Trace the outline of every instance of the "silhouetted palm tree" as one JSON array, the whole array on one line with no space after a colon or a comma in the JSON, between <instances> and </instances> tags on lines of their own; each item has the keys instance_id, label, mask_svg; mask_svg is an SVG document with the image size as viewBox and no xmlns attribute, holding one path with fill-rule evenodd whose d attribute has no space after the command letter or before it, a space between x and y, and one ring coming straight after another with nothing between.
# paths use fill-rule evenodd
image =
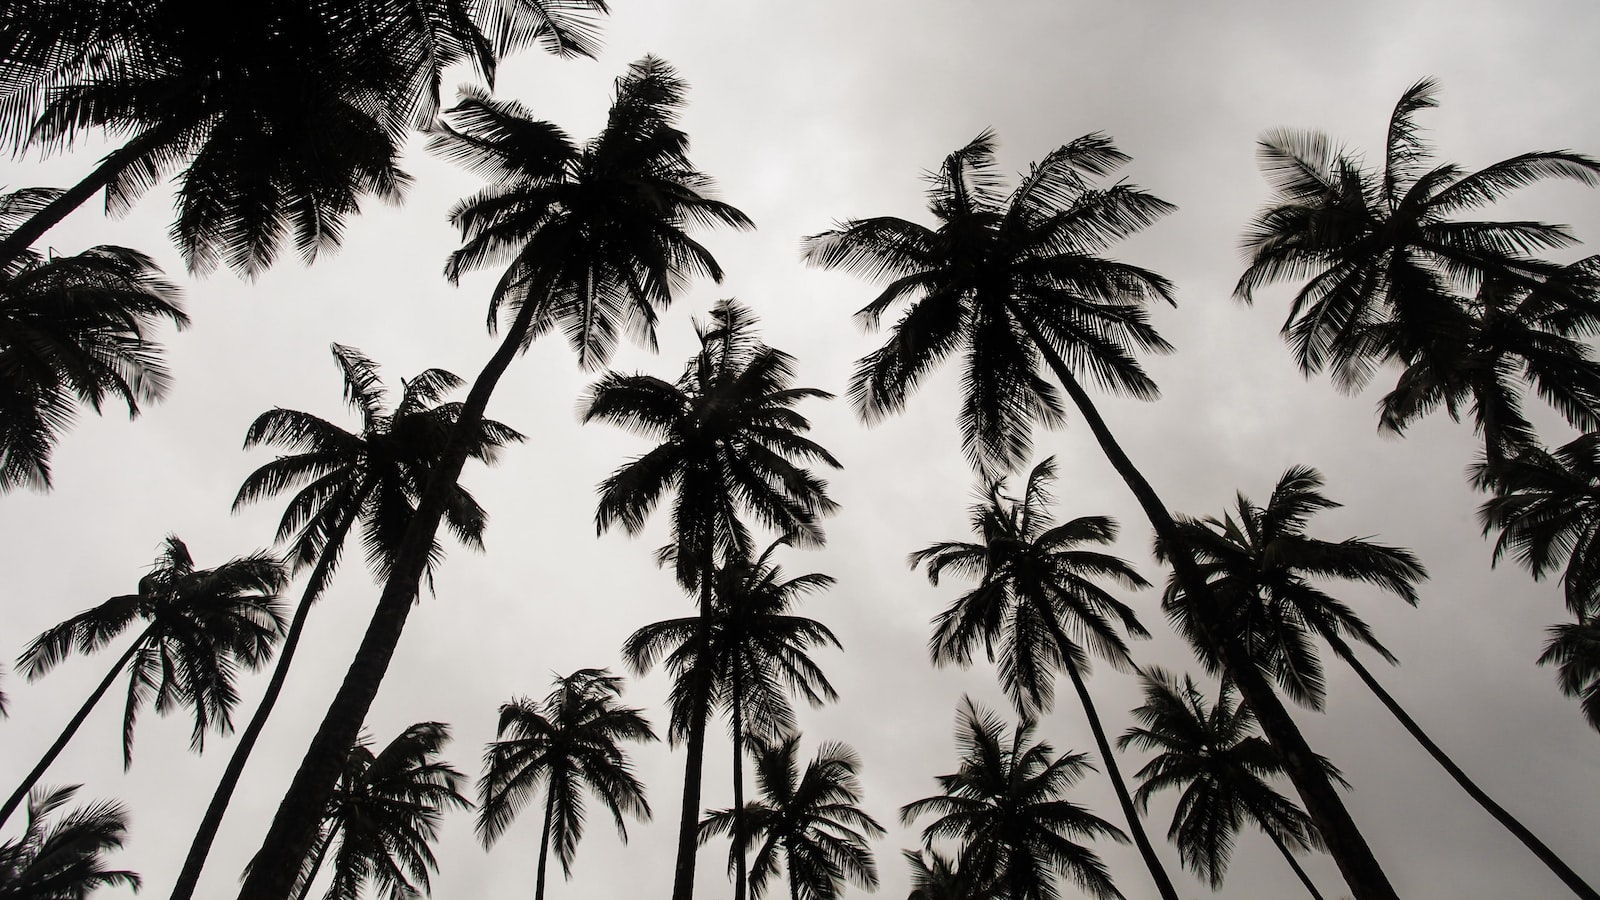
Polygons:
<instances>
[{"instance_id":1,"label":"silhouetted palm tree","mask_svg":"<svg viewBox=\"0 0 1600 900\"><path fill-rule=\"evenodd\" d=\"M1600 184L1600 162L1568 151L1522 153L1470 174L1455 164L1434 164L1413 116L1437 105L1435 81L1423 79L1404 92L1390 118L1381 172L1372 170L1320 132L1273 131L1258 144L1261 163L1276 195L1248 226L1242 245L1251 259L1234 295L1250 303L1257 289L1276 281L1307 278L1294 298L1283 331L1303 372L1329 370L1340 389L1354 392L1366 384L1378 368L1393 361L1409 368L1397 391L1402 398L1421 381L1430 382L1431 403L1472 393L1492 453L1497 423L1514 439L1521 427L1514 419L1494 423L1495 411L1510 413L1490 371L1512 364L1524 366L1550 397L1541 358L1566 336L1559 329L1538 337L1539 316L1521 316L1523 338L1547 344L1543 349L1506 341L1498 317L1517 313L1504 300L1580 273L1531 258L1530 254L1575 243L1567 228L1533 222L1458 221L1454 215L1494 202L1516 189L1550 177ZM1568 394L1552 397L1577 422L1597 417L1596 374L1588 370ZM1403 405L1385 410L1387 427L1400 427L1408 418ZM1461 295L1479 284L1484 286L1472 304ZM1582 347L1577 348L1586 370L1594 369ZM1592 298L1587 329L1593 329Z\"/></svg>"},{"instance_id":2,"label":"silhouetted palm tree","mask_svg":"<svg viewBox=\"0 0 1600 900\"><path fill-rule=\"evenodd\" d=\"M1248 707L1235 703L1233 687L1225 681L1215 704L1209 703L1188 675L1181 685L1166 671L1154 667L1143 670L1145 702L1132 713L1141 724L1119 737L1118 746L1158 752L1136 775L1142 781L1135 795L1142 811L1155 793L1176 788L1182 790L1167 836L1178 848L1185 864L1217 891L1222 885L1238 832L1247 821L1268 835L1314 899L1322 897L1294 857L1292 850L1303 850L1319 839L1309 817L1297 805L1272 788L1267 779L1284 774L1277 752L1261 737L1253 734L1255 721Z\"/></svg>"},{"instance_id":3,"label":"silhouetted palm tree","mask_svg":"<svg viewBox=\"0 0 1600 900\"><path fill-rule=\"evenodd\" d=\"M368 564L378 579L386 579L431 469L444 450L461 404L440 404L441 397L463 383L453 373L431 368L404 382L401 400L391 411L375 364L356 350L335 344L331 349L343 375L345 401L361 416L361 430L355 434L310 413L280 408L259 415L246 434L245 446L278 445L296 451L262 466L248 476L235 499L234 508L300 485L280 521L277 540L291 543L290 558L295 569L311 569L263 696L237 744L199 827L170 899L189 900L234 790L256 742L279 697L311 608L333 575L349 533L359 522ZM468 492L458 484L444 515L449 528L467 545L480 550L487 516ZM470 457L492 464L499 448L524 436L496 421L483 420L480 440L469 449ZM432 558L442 559L443 549L436 546Z\"/></svg>"},{"instance_id":4,"label":"silhouetted palm tree","mask_svg":"<svg viewBox=\"0 0 1600 900\"><path fill-rule=\"evenodd\" d=\"M1050 485L1055 479L1054 459L1049 457L1030 472L1020 500L1004 496L1004 481L993 482L985 499L971 509L971 522L980 542L941 542L914 553L908 558L912 567L925 564L932 584L948 569L981 581L936 618L930 649L934 662L969 665L979 644L996 663L1000 680L1019 713L1031 718L1052 708L1056 672L1065 671L1075 689L1134 840L1163 897L1177 895L1142 826L1085 682L1094 654L1124 668L1132 662L1118 626L1137 637L1149 637L1131 609L1095 582L1102 578L1132 589L1149 585L1127 561L1084 547L1113 543L1117 533L1115 522L1105 517L1081 517L1058 525L1050 517Z\"/></svg>"},{"instance_id":5,"label":"silhouetted palm tree","mask_svg":"<svg viewBox=\"0 0 1600 900\"><path fill-rule=\"evenodd\" d=\"M862 793L858 779L861 762L852 749L841 743L825 743L801 774L798 761L799 735L790 735L774 743L757 741L752 748L760 799L741 808L713 811L700 826L701 842L716 834L735 836L734 850L730 852L730 865L743 865L739 834L758 844L748 883L753 897L760 897L768 881L777 874L780 854L787 873L791 899L836 900L846 880L870 890L877 886L876 870L868 840L886 833L878 823L859 808Z\"/></svg>"},{"instance_id":6,"label":"silhouetted palm tree","mask_svg":"<svg viewBox=\"0 0 1600 900\"><path fill-rule=\"evenodd\" d=\"M1427 735L1361 663L1345 639L1366 643L1392 663L1396 661L1354 611L1310 581L1339 579L1369 584L1416 605L1416 584L1427 577L1424 569L1410 552L1355 538L1334 542L1311 537L1304 532L1314 513L1341 505L1321 494L1322 478L1314 469L1295 465L1284 472L1265 507L1257 507L1241 494L1238 498L1236 519L1232 515L1182 523L1186 540L1211 578L1216 595L1236 599L1230 622L1255 653L1261 672L1275 679L1291 697L1312 708L1322 707L1323 677L1313 639L1321 637L1458 785L1541 860L1580 897L1600 900L1597 893L1520 822L1479 788ZM1180 590L1169 590L1167 609L1214 672L1221 666L1194 625L1194 616Z\"/></svg>"},{"instance_id":7,"label":"silhouetted palm tree","mask_svg":"<svg viewBox=\"0 0 1600 900\"><path fill-rule=\"evenodd\" d=\"M445 452L430 475L362 643L270 827L240 900L281 900L287 891L285 871L309 851L318 819L342 762L379 688L418 591L440 521L479 429L486 406L503 373L531 339L554 323L580 332L596 327L615 310L649 339L657 307L664 307L687 275L702 271L721 276L713 258L684 231L689 222L748 223L738 211L707 198L711 179L688 164L686 136L673 125L686 87L667 64L647 56L619 79L609 121L600 135L582 147L574 147L550 125L495 117L480 130L467 108L458 107L455 137L440 139L458 159L474 160L508 177L483 195L485 200L521 192L518 239L538 248L519 255L498 288L492 304L510 303L515 319L467 394ZM462 213L470 242L479 220L469 203ZM499 124L509 123L516 139L500 140ZM509 158L525 163L513 170L495 163ZM604 290L604 305L583 302ZM544 134L539 140L522 141L530 131ZM591 364L603 364L602 356L589 356ZM510 242L510 230L496 231Z\"/></svg>"},{"instance_id":8,"label":"silhouetted palm tree","mask_svg":"<svg viewBox=\"0 0 1600 900\"><path fill-rule=\"evenodd\" d=\"M1497 564L1508 552L1538 579L1559 570L1567 607L1581 622L1600 613L1600 433L1589 433L1553 450L1527 446L1498 464L1484 460L1472 469L1475 484L1496 494L1481 506L1477 514L1486 535L1499 528L1493 559Z\"/></svg>"},{"instance_id":9,"label":"silhouetted palm tree","mask_svg":"<svg viewBox=\"0 0 1600 900\"><path fill-rule=\"evenodd\" d=\"M374 756L368 739L359 739L349 752L344 772L326 810L315 847L298 871L296 900L306 898L321 866L331 851L334 873L325 900L358 900L367 884L374 884L392 900L408 900L429 892L429 872L438 869L429 845L437 836L439 819L448 808L471 809L471 802L458 792L463 775L437 757L449 737L448 726L428 721L411 726Z\"/></svg>"},{"instance_id":10,"label":"silhouetted palm tree","mask_svg":"<svg viewBox=\"0 0 1600 900\"><path fill-rule=\"evenodd\" d=\"M749 837L738 821L744 808L743 765L747 732L758 742L773 742L792 731L795 722L787 693L798 692L814 706L838 698L834 688L807 652L814 646L840 646L836 636L822 623L789 612L803 595L829 587L834 579L818 572L786 579L771 558L777 548L791 543L788 535L774 542L755 560L728 560L713 575L712 611L709 617L698 615L653 623L631 634L623 649L624 659L641 675L662 658L673 678L671 735L682 741L696 725L692 718L700 707L706 716L719 705L727 711L732 735L734 796L730 866L735 876L735 899L745 896L747 868L744 863Z\"/></svg>"},{"instance_id":11,"label":"silhouetted palm tree","mask_svg":"<svg viewBox=\"0 0 1600 900\"><path fill-rule=\"evenodd\" d=\"M132 871L107 869L104 854L122 847L126 834L127 813L119 803L101 801L73 811L47 825L46 818L69 802L79 788L75 786L33 792L29 798L26 830L22 835L0 844L0 898L7 900L81 900L100 887L125 885L137 892L142 880Z\"/></svg>"},{"instance_id":12,"label":"silhouetted palm tree","mask_svg":"<svg viewBox=\"0 0 1600 900\"><path fill-rule=\"evenodd\" d=\"M997 895L977 883L952 859L934 849L917 851L903 850L902 855L909 865L911 872L911 890L906 900L987 900Z\"/></svg>"},{"instance_id":13,"label":"silhouetted palm tree","mask_svg":"<svg viewBox=\"0 0 1600 900\"><path fill-rule=\"evenodd\" d=\"M943 793L905 805L900 814L902 824L909 825L925 812L939 816L923 830L924 843L929 847L937 840L954 839L961 841L960 869L1010 900L1053 900L1058 896L1055 876L1067 877L1087 893L1098 898L1121 897L1099 855L1076 840L1105 837L1124 842L1127 838L1114 826L1063 797L1093 767L1084 754L1067 753L1056 758L1049 743L1032 743L1034 723L1024 716L1007 742L1004 722L964 697L957 716L956 741L962 764L956 773L937 777Z\"/></svg>"},{"instance_id":14,"label":"silhouetted palm tree","mask_svg":"<svg viewBox=\"0 0 1600 900\"><path fill-rule=\"evenodd\" d=\"M101 245L72 256L46 256L24 251L0 270L0 492L25 484L42 490L50 488L50 456L60 434L72 424L79 403L99 412L108 398L126 403L130 417L138 415L140 403L160 400L170 383L159 345L150 336L160 321L169 320L182 329L189 321L178 302L179 290L164 279L153 261L135 250ZM57 192L37 188L0 195L0 234L9 233L27 215L46 204Z\"/></svg>"},{"instance_id":15,"label":"silhouetted palm tree","mask_svg":"<svg viewBox=\"0 0 1600 900\"><path fill-rule=\"evenodd\" d=\"M792 387L794 358L761 343L754 332L755 317L739 302L725 299L713 308L710 324L697 327L702 345L676 384L652 376L608 374L595 385L582 405L583 421L608 421L661 440L655 448L621 467L603 482L595 519L600 532L619 522L630 533L641 531L647 516L667 492L675 491L671 543L661 558L673 562L678 581L686 588L698 588L700 628L690 641L703 644L686 652L708 661L718 560L748 556L752 540L740 514L801 541L821 543L820 517L835 509L826 494L826 482L812 474L805 464L840 465L825 449L805 436L810 423L792 408L801 399L832 396L817 389ZM705 676L691 679L673 717L669 740L684 740L687 756L674 900L686 900L692 887L705 723L716 699L708 669Z\"/></svg>"},{"instance_id":16,"label":"silhouetted palm tree","mask_svg":"<svg viewBox=\"0 0 1600 900\"><path fill-rule=\"evenodd\" d=\"M154 710L164 714L178 707L188 707L194 718L191 749L201 750L207 730L231 730L231 711L238 698L232 682L240 666L254 670L267 662L286 625L276 596L288 580L284 565L263 553L235 559L213 569L197 569L185 545L175 536L169 536L151 571L140 579L136 594L116 596L42 633L24 651L17 664L29 680L38 679L75 652L87 654L99 650L138 620L148 623L120 657L23 782L0 809L0 822L6 821L124 669L130 674L123 726L124 766L130 765L135 718L142 706L153 701Z\"/></svg>"},{"instance_id":17,"label":"silhouetted palm tree","mask_svg":"<svg viewBox=\"0 0 1600 900\"><path fill-rule=\"evenodd\" d=\"M548 849L553 838L564 876L570 879L571 865L585 820L584 792L594 792L613 817L620 839L627 840L624 812L643 822L652 816L643 787L636 777L619 741L656 741L656 736L639 709L619 706L623 680L604 669L582 669L555 681L555 688L541 704L522 697L501 706L497 739L485 749L485 773L479 784L477 831L486 848L490 847L542 785L546 795L535 890L535 900L543 900Z\"/></svg>"},{"instance_id":18,"label":"silhouetted palm tree","mask_svg":"<svg viewBox=\"0 0 1600 900\"><path fill-rule=\"evenodd\" d=\"M1539 660L1540 665L1556 665L1560 668L1558 682L1565 695L1581 698L1581 710L1591 727L1600 730L1600 622L1592 620L1555 625L1549 630L1550 638Z\"/></svg>"}]
</instances>

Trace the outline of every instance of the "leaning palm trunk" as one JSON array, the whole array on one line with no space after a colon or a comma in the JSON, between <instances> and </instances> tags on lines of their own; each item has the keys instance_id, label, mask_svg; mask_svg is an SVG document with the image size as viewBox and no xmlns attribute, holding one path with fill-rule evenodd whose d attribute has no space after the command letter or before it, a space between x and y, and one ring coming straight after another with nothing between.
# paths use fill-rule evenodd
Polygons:
<instances>
[{"instance_id":1,"label":"leaning palm trunk","mask_svg":"<svg viewBox=\"0 0 1600 900\"><path fill-rule=\"evenodd\" d=\"M740 668L735 664L731 674L731 704L733 760L733 840L736 859L734 900L745 900L747 891L747 849L744 827L744 805L743 762L745 737L742 714L742 681L739 676Z\"/></svg>"},{"instance_id":2,"label":"leaning palm trunk","mask_svg":"<svg viewBox=\"0 0 1600 900\"><path fill-rule=\"evenodd\" d=\"M1374 677L1357 659L1349 646L1338 635L1324 635L1336 654L1347 663L1408 732L1456 782L1460 787L1537 857L1577 896L1589 900L1600 900L1600 895L1515 817L1492 799L1465 774L1381 686Z\"/></svg>"},{"instance_id":3,"label":"leaning palm trunk","mask_svg":"<svg viewBox=\"0 0 1600 900\"><path fill-rule=\"evenodd\" d=\"M1207 614L1217 605L1203 575L1159 496L1121 448L1080 384L1025 310L1012 310L1085 420L1109 462L1133 492L1167 552L1178 581L1185 593L1199 601L1199 622L1207 640L1213 644L1248 705L1255 711L1263 731L1283 758L1287 773L1357 900L1398 900L1397 895L1322 767L1285 708L1260 673L1244 644L1216 629L1217 616Z\"/></svg>"},{"instance_id":4,"label":"leaning palm trunk","mask_svg":"<svg viewBox=\"0 0 1600 900\"><path fill-rule=\"evenodd\" d=\"M64 748L95 706L155 628L154 622L128 648L66 726L62 732L21 784L0 809L0 826L8 819Z\"/></svg>"},{"instance_id":5,"label":"leaning palm trunk","mask_svg":"<svg viewBox=\"0 0 1600 900\"><path fill-rule=\"evenodd\" d=\"M1266 833L1284 857L1288 864L1308 891L1314 900L1324 900L1314 884L1286 845L1275 831L1267 828Z\"/></svg>"},{"instance_id":6,"label":"leaning palm trunk","mask_svg":"<svg viewBox=\"0 0 1600 900\"><path fill-rule=\"evenodd\" d=\"M319 823L347 757L381 685L416 597L443 514L461 473L494 388L520 350L536 313L536 304L524 303L501 343L472 386L459 413L447 447L429 477L366 632L349 669L279 807L239 896L240 900L284 900L293 888L294 872L313 846Z\"/></svg>"},{"instance_id":7,"label":"leaning palm trunk","mask_svg":"<svg viewBox=\"0 0 1600 900\"><path fill-rule=\"evenodd\" d=\"M709 693L712 683L703 677L696 687L686 745L686 765L672 895L672 900L692 900L693 895L701 802L702 773L706 726L711 706ZM700 624L698 640L705 641L711 614L715 548L708 543L700 575Z\"/></svg>"},{"instance_id":8,"label":"leaning palm trunk","mask_svg":"<svg viewBox=\"0 0 1600 900\"><path fill-rule=\"evenodd\" d=\"M332 552L323 554L313 568L280 649L278 661L261 700L250 722L242 733L194 838L169 900L191 900L193 893L234 791L256 743L280 695L311 608L327 582L334 559ZM341 545L355 519L353 514L346 517L329 536L327 546L335 548Z\"/></svg>"},{"instance_id":9,"label":"leaning palm trunk","mask_svg":"<svg viewBox=\"0 0 1600 900\"><path fill-rule=\"evenodd\" d=\"M551 785L547 783L545 811L541 833L540 848L537 866L535 900L543 900L545 887L548 852L552 826L554 799L554 791Z\"/></svg>"}]
</instances>

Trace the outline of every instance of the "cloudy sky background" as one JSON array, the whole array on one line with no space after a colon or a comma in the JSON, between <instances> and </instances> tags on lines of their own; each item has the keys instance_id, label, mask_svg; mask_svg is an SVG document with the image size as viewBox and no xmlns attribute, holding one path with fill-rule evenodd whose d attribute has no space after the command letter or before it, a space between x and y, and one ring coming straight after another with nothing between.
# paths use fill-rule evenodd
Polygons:
<instances>
[{"instance_id":1,"label":"cloudy sky background","mask_svg":"<svg viewBox=\"0 0 1600 900\"><path fill-rule=\"evenodd\" d=\"M1070 138L1102 129L1135 159L1123 173L1180 210L1119 250L1120 258L1161 271L1178 285L1179 308L1154 311L1176 354L1146 361L1164 396L1153 404L1106 399L1105 417L1173 510L1219 514L1239 489L1262 501L1287 465L1315 465L1345 508L1320 516L1314 534L1369 537L1416 550L1432 573L1418 610L1368 591L1340 588L1405 664L1379 677L1468 772L1593 883L1600 883L1600 741L1535 663L1546 626L1563 618L1559 591L1508 564L1493 572L1462 474L1476 448L1470 429L1437 417L1398 442L1375 434L1376 387L1355 398L1299 376L1277 335L1289 290L1267 291L1253 310L1232 302L1241 227L1268 195L1253 158L1256 137L1271 127L1319 128L1376 158L1393 101L1419 77L1440 79L1442 107L1419 116L1444 159L1475 168L1526 150L1567 148L1599 155L1597 9L1587 2L1103 3L841 0L781 4L617 0L600 60L561 62L526 54L504 64L497 89L582 138L601 126L615 76L645 52L670 60L693 86L684 119L697 162L760 229L703 235L729 273L724 284L695 283L661 322L659 355L625 346L611 367L674 378L695 346L691 320L728 295L754 306L770 343L799 357L800 383L843 394L854 360L878 344L850 321L875 286L799 265L798 240L846 217L887 214L927 221L921 174L988 126L999 133L1002 171L1012 175ZM176 389L138 420L84 418L55 456L55 492L0 497L5 656L52 623L135 586L168 531L181 535L202 567L267 545L282 507L270 501L232 517L227 508L242 478L272 454L239 450L248 422L273 405L304 409L350 425L328 343L354 344L383 365L389 385L434 365L472 378L493 348L482 329L490 272L451 288L438 273L455 240L445 213L476 181L423 154L418 140L406 162L416 181L402 209L373 205L349 226L345 247L307 269L289 257L252 285L226 272L183 282L193 327L168 342ZM469 468L466 482L492 515L487 556L456 549L411 621L367 725L380 745L418 720L452 724L451 761L474 778L499 704L518 694L544 696L553 673L610 665L633 628L692 608L652 557L668 536L662 520L641 538L593 534L594 485L648 444L613 427L578 427L574 407L597 373L579 371L567 346L547 337L513 367L489 413L530 435L494 469ZM918 839L895 821L899 805L937 792L933 776L955 769L951 722L962 693L1003 710L990 666L935 671L926 661L927 620L960 592L905 569L905 554L935 541L965 538L973 485L953 426L958 384L953 368L926 382L906 414L866 431L842 400L805 404L818 440L841 458L827 548L782 557L789 573L829 572L839 584L802 608L837 631L846 650L818 655L843 696L837 705L800 714L808 755L822 740L848 741L865 759L866 808L891 830L876 846L884 897L904 897L908 877L897 852ZM1338 763L1355 787L1347 803L1402 896L1415 899L1560 896L1557 880L1450 782L1349 673L1331 663L1327 714L1296 713L1313 746ZM189 755L184 717L141 721L131 773L120 773L120 700L113 693L46 777L131 806L132 840L116 861L145 875L147 896L165 896L232 743L213 736L203 757ZM199 891L229 897L354 649L377 592L353 551L313 619L278 712L251 762ZM657 814L624 849L596 809L570 884L551 883L551 896L659 895L669 885L683 756L658 744L634 752ZM529 895L540 823L533 808L485 855L464 813L446 819L433 895L448 900ZM1036 441L1060 463L1057 517L1112 514L1125 526L1117 550L1155 581L1148 526L1077 421ZM116 656L111 650L25 686L8 668L0 772L20 778ZM84 209L46 238L61 253L104 242L140 247L181 271L165 239L171 198L158 191L118 222ZM1523 192L1494 216L1570 223L1584 240L1600 238L1600 195L1565 183ZM1301 889L1265 838L1243 834L1226 896L1292 896ZM1148 591L1128 597L1156 638L1135 648L1139 660L1196 672ZM88 170L101 147L66 158L6 163L0 183L67 184ZM1126 728L1140 692L1133 677L1100 666L1090 686L1113 733ZM1063 701L1039 729L1058 749L1093 750L1079 709ZM1132 847L1098 846L1130 900L1157 896ZM728 744L718 724L708 746L705 805L729 805ZM626 698L664 728L667 679L659 672L631 683ZM701 853L701 894L724 895L723 842ZM1096 775L1074 797L1114 822L1120 818L1111 789ZM1207 895L1164 842L1158 847L1185 896ZM1329 858L1307 866L1329 897L1343 887ZM1175 798L1155 802L1147 827L1159 841ZM266 678L242 683L241 725ZM1567 439L1546 417L1548 442Z\"/></svg>"}]
</instances>

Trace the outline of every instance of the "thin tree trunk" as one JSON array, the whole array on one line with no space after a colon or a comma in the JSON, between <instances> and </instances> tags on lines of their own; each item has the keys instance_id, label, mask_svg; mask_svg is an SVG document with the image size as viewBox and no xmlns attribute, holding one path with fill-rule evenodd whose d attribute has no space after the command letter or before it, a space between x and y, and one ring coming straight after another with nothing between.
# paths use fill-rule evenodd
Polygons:
<instances>
[{"instance_id":1,"label":"thin tree trunk","mask_svg":"<svg viewBox=\"0 0 1600 900\"><path fill-rule=\"evenodd\" d=\"M1291 868L1311 895L1314 900L1324 900L1314 884L1287 847L1275 832L1265 828L1265 832L1279 850Z\"/></svg>"},{"instance_id":2,"label":"thin tree trunk","mask_svg":"<svg viewBox=\"0 0 1600 900\"><path fill-rule=\"evenodd\" d=\"M153 622L139 636L115 663L111 670L91 694L41 759L0 809L0 825L4 823L17 808L74 735L94 707L103 696L129 661L155 629Z\"/></svg>"},{"instance_id":3,"label":"thin tree trunk","mask_svg":"<svg viewBox=\"0 0 1600 900\"><path fill-rule=\"evenodd\" d=\"M1149 840L1138 816L1085 683L1076 667L1072 664L1064 649L1068 642L1058 623L1052 622L1055 638L1062 647L1064 666L1077 693L1091 729L1108 777L1112 783L1135 844L1144 860L1163 900L1179 900L1177 892Z\"/></svg>"},{"instance_id":4,"label":"thin tree trunk","mask_svg":"<svg viewBox=\"0 0 1600 900\"><path fill-rule=\"evenodd\" d=\"M1214 645L1246 701L1255 712L1263 731L1284 759L1286 771L1357 900L1399 900L1394 890L1316 757L1241 643L1218 630L1218 604L1165 505L1119 445L1090 398L1026 312L1012 308L1017 320L1029 335L1090 428L1107 459L1134 494L1166 550L1181 588L1200 605L1199 624L1206 639Z\"/></svg>"},{"instance_id":5,"label":"thin tree trunk","mask_svg":"<svg viewBox=\"0 0 1600 900\"><path fill-rule=\"evenodd\" d=\"M309 869L295 894L295 900L306 900L309 894L315 878L318 873L333 839L333 832L330 828L326 835L320 835L313 852Z\"/></svg>"},{"instance_id":6,"label":"thin tree trunk","mask_svg":"<svg viewBox=\"0 0 1600 900\"><path fill-rule=\"evenodd\" d=\"M535 900L543 900L544 896L547 860L553 814L554 796L554 788L552 784L547 783L547 797L541 835L540 849L537 867Z\"/></svg>"},{"instance_id":7,"label":"thin tree trunk","mask_svg":"<svg viewBox=\"0 0 1600 900\"><path fill-rule=\"evenodd\" d=\"M1324 635L1337 654L1347 663L1408 732L1456 782L1475 801L1513 835L1556 875L1576 896L1589 900L1600 900L1600 895L1547 846L1509 812L1493 800L1468 777L1441 748L1426 735L1420 727L1382 687L1373 676L1357 659L1349 646L1338 635Z\"/></svg>"},{"instance_id":8,"label":"thin tree trunk","mask_svg":"<svg viewBox=\"0 0 1600 900\"><path fill-rule=\"evenodd\" d=\"M397 553L395 563L357 653L277 811L239 896L240 900L284 900L292 889L293 869L304 858L315 839L317 827L347 757L382 682L414 602L450 493L455 488L494 388L520 350L537 307L525 302L500 345L475 381L462 406L448 446L431 475Z\"/></svg>"},{"instance_id":9,"label":"thin tree trunk","mask_svg":"<svg viewBox=\"0 0 1600 900\"><path fill-rule=\"evenodd\" d=\"M241 734L197 831L171 894L169 900L190 900L244 768L281 692L311 608L325 585L333 565L334 555L355 520L354 510L360 507L359 496L353 504L351 514L346 516L328 538L326 549L313 568L279 652L277 663L260 702L246 728Z\"/></svg>"},{"instance_id":10,"label":"thin tree trunk","mask_svg":"<svg viewBox=\"0 0 1600 900\"><path fill-rule=\"evenodd\" d=\"M702 769L706 726L710 711L710 682L703 679L697 689L686 747L687 755L672 896L672 900L692 900L698 845L698 829L701 806ZM704 551L700 576L700 628L697 640L704 642L711 614L715 547L709 543ZM703 647L700 657L704 665Z\"/></svg>"},{"instance_id":11,"label":"thin tree trunk","mask_svg":"<svg viewBox=\"0 0 1600 900\"><path fill-rule=\"evenodd\" d=\"M84 179L65 191L0 241L0 270L8 267L47 232L97 193L103 190L134 161L154 147L167 141L181 132L182 127L171 124L155 127L136 136L120 148L107 155Z\"/></svg>"},{"instance_id":12,"label":"thin tree trunk","mask_svg":"<svg viewBox=\"0 0 1600 900\"><path fill-rule=\"evenodd\" d=\"M744 799L743 768L744 738L742 715L743 701L740 667L736 664L732 667L731 680L731 700L730 705L732 721L734 809L733 814L733 837L735 854L737 859L734 900L745 900L747 889L747 851L744 832Z\"/></svg>"}]
</instances>

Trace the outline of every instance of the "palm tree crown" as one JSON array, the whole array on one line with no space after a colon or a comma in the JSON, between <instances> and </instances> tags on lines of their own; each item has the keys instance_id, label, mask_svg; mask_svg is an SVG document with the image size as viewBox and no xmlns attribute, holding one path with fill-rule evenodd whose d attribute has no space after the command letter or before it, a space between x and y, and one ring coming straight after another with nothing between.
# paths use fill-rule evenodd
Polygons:
<instances>
[{"instance_id":1,"label":"palm tree crown","mask_svg":"<svg viewBox=\"0 0 1600 900\"><path fill-rule=\"evenodd\" d=\"M127 828L127 813L119 803L99 802L73 810L50 824L45 820L72 799L78 786L36 791L29 798L25 833L0 845L0 896L9 900L81 900L100 887L125 885L137 892L142 882L132 871L107 869L104 854L122 848Z\"/></svg>"},{"instance_id":2,"label":"palm tree crown","mask_svg":"<svg viewBox=\"0 0 1600 900\"><path fill-rule=\"evenodd\" d=\"M1589 433L1553 450L1528 446L1495 466L1484 462L1473 468L1474 481L1481 487L1492 489L1495 495L1481 506L1477 514L1485 533L1498 529L1493 558L1496 564L1509 553L1538 579L1559 570L1567 607L1580 621L1600 615L1600 433Z\"/></svg>"}]
</instances>

